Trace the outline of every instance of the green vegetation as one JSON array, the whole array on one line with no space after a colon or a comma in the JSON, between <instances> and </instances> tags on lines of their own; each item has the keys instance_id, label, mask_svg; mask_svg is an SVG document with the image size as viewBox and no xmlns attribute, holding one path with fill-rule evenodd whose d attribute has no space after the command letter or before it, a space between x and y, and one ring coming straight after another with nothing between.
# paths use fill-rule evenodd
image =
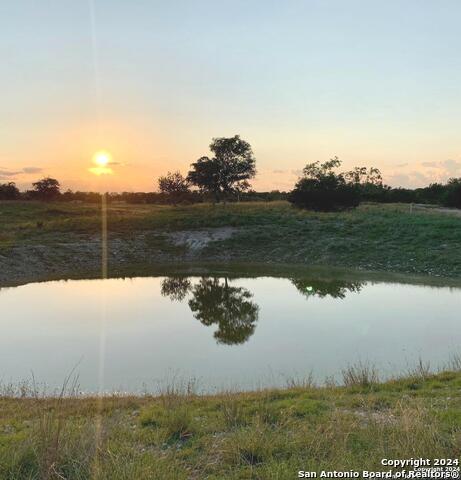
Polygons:
<instances>
[{"instance_id":1,"label":"green vegetation","mask_svg":"<svg viewBox=\"0 0 461 480\"><path fill-rule=\"evenodd\" d=\"M374 188L379 190L383 188L381 175L378 169L372 168L368 171L365 167L357 168L353 171L342 173L334 172L341 165L341 161L336 157L321 164L317 162L309 164L303 169L303 176L299 179L289 197L289 201L299 208L318 211L335 211L357 207L360 203L362 190L369 190Z\"/></svg>"},{"instance_id":2,"label":"green vegetation","mask_svg":"<svg viewBox=\"0 0 461 480\"><path fill-rule=\"evenodd\" d=\"M275 479L296 478L298 470L383 470L379 463L381 458L458 458L461 435L461 377L458 358L451 363L452 371L432 374L419 367L404 378L378 383L372 368L362 365L350 367L342 373L348 386L314 386L309 379L299 383L293 382L286 390L270 390L248 393L223 393L212 396L196 395L191 385L171 387L157 396L87 398L74 396L53 398L27 397L27 389L22 389L23 398L12 398L13 390L5 388L0 398L0 478L7 480L40 479L152 479Z\"/></svg>"},{"instance_id":3,"label":"green vegetation","mask_svg":"<svg viewBox=\"0 0 461 480\"><path fill-rule=\"evenodd\" d=\"M201 204L177 207L153 205L131 205L112 203L108 208L109 242L109 272L114 275L119 273L138 274L162 264L193 262L275 264L317 265L352 268L370 271L382 271L453 277L461 276L461 218L455 214L450 216L433 209L410 209L408 205L392 204L388 205L364 204L352 211L332 213L318 213L296 209L285 202L255 203L217 205ZM97 274L99 270L101 214L100 206L89 204L22 202L0 202L0 216L2 223L0 234L0 253L4 267L0 275L0 282L24 278L42 278ZM228 234L202 241L194 236L215 232L225 229ZM176 235L183 231L182 238Z\"/></svg>"},{"instance_id":4,"label":"green vegetation","mask_svg":"<svg viewBox=\"0 0 461 480\"><path fill-rule=\"evenodd\" d=\"M199 396L192 387L173 386L158 396L111 396L96 398L74 396L40 397L26 387L0 390L0 478L8 480L33 479L111 479L140 478L179 479L296 478L298 470L380 470L380 458L459 458L461 434L461 360L456 356L447 371L432 375L422 363L405 377L380 383L375 368L365 364L346 367L342 373L344 386L335 385L332 381L321 387L314 386L311 379L289 382L287 389ZM357 269L458 277L461 273L461 218L434 210L420 210L397 204L387 205L365 204L350 212L316 213L293 208L286 202L172 206L108 204L109 244L109 273L144 274L160 265L213 262L230 268L241 263L350 267ZM39 278L98 274L101 248L101 209L97 204L0 202L0 258L2 265L0 279L3 283ZM220 285L202 283L192 307L201 313L207 305L207 294L221 295ZM189 285L183 277L173 277L162 285L162 293L180 298ZM336 283L318 286L320 296L332 290L340 297L346 288L360 289L359 281L343 285L335 275ZM242 289L233 292L241 301L237 313L252 319L256 311ZM203 233L222 232L204 242ZM304 292L302 276L293 283Z\"/></svg>"}]
</instances>

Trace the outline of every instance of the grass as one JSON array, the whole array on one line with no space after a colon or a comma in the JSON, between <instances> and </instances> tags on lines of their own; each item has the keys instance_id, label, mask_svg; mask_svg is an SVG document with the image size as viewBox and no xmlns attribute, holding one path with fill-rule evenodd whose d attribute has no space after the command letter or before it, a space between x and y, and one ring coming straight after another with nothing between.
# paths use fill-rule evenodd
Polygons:
<instances>
[{"instance_id":1,"label":"grass","mask_svg":"<svg viewBox=\"0 0 461 480\"><path fill-rule=\"evenodd\" d=\"M241 393L227 392L208 397L195 394L194 383L166 388L159 396L112 396L94 398L65 394L47 398L25 384L0 388L0 480L97 479L275 479L296 478L298 471L345 470L381 470L380 458L458 458L461 454L461 358L454 355L444 372L434 374L422 360L402 378L381 382L373 366L361 363L343 368L343 387L329 380L324 387L315 386L312 375L287 381L287 389ZM412 212L405 205L363 205L353 211L326 214L295 210L284 202L176 207L114 204L109 206L109 272L114 275L121 271L135 274L146 273L160 263L191 262L286 264L317 265L459 278L461 271L461 218L433 212ZM97 275L100 263L100 209L97 205L0 202L0 283L53 277ZM168 232L208 229L234 226L233 237L212 243L197 251L173 244Z\"/></svg>"},{"instance_id":2,"label":"grass","mask_svg":"<svg viewBox=\"0 0 461 480\"><path fill-rule=\"evenodd\" d=\"M227 392L211 396L198 396L190 389L170 389L157 396L132 396L93 398L63 395L56 399L31 395L14 399L6 390L0 397L0 478L7 480L40 479L162 479L275 479L296 478L298 470L312 471L331 470L381 470L380 458L459 458L461 451L461 372L448 371L420 376L411 375L381 383L376 380L372 368L361 365L347 368L347 386L307 386L247 393ZM102 423L99 429L95 427L98 417Z\"/></svg>"},{"instance_id":3,"label":"grass","mask_svg":"<svg viewBox=\"0 0 461 480\"><path fill-rule=\"evenodd\" d=\"M160 263L202 261L217 262L249 262L268 264L318 265L459 278L461 274L461 250L458 245L461 234L461 217L429 211L410 211L407 205L387 205L365 204L354 210L340 213L319 213L297 210L285 202L262 203L258 202L212 206L207 204L175 207L154 205L134 205L116 204L110 205L108 214L109 234L109 270L115 274L122 271L137 273L140 267L146 269ZM71 273L84 275L94 273L100 266L100 210L98 205L23 202L0 202L0 216L2 223L0 234L0 255L10 261L10 279L18 272L35 271L54 276ZM209 243L205 248L195 250L174 244L167 233L175 231L211 229L221 227L235 227L234 234L228 239Z\"/></svg>"}]
</instances>

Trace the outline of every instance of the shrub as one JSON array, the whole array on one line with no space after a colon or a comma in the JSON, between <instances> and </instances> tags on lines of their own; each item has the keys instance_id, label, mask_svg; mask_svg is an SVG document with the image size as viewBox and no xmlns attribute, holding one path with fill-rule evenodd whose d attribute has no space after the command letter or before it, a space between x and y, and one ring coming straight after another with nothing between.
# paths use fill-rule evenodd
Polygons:
<instances>
[{"instance_id":1,"label":"shrub","mask_svg":"<svg viewBox=\"0 0 461 480\"><path fill-rule=\"evenodd\" d=\"M319 165L319 161L308 165L303 170L304 177L300 178L295 187L289 196L289 201L297 207L319 211L333 211L357 207L360 201L360 190L355 182L346 180L345 174L341 173L335 173L333 170L341 165L341 161L336 157L326 162Z\"/></svg>"},{"instance_id":2,"label":"shrub","mask_svg":"<svg viewBox=\"0 0 461 480\"><path fill-rule=\"evenodd\" d=\"M449 180L446 189L444 200L443 202L445 206L459 208L461 208L461 178L453 179L455 178Z\"/></svg>"},{"instance_id":3,"label":"shrub","mask_svg":"<svg viewBox=\"0 0 461 480\"><path fill-rule=\"evenodd\" d=\"M8 182L10 183L0 184L0 200L14 200L19 198L20 194L19 190L14 182Z\"/></svg>"}]
</instances>

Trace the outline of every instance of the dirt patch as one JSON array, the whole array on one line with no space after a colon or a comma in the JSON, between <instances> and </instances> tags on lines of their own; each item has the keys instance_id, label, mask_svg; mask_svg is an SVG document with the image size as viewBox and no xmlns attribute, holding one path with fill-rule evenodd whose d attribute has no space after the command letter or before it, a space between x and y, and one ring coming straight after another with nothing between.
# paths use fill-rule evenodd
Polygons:
<instances>
[{"instance_id":1,"label":"dirt patch","mask_svg":"<svg viewBox=\"0 0 461 480\"><path fill-rule=\"evenodd\" d=\"M95 235L85 235L65 234L60 236L59 241L51 243L26 245L16 245L0 250L0 287L4 285L13 284L40 278L71 277L81 273L92 274L100 271L102 246L100 237ZM180 231L169 233L154 231L147 231L123 238L115 235L109 235L108 246L108 267L110 272L122 268L127 268L132 265L154 266L160 264L174 263L198 260L204 249L208 244L225 240L231 237L236 229L232 228L218 228L202 230ZM221 259L212 257L215 261ZM182 249L177 247L187 247Z\"/></svg>"},{"instance_id":2,"label":"dirt patch","mask_svg":"<svg viewBox=\"0 0 461 480\"><path fill-rule=\"evenodd\" d=\"M236 229L231 227L220 228L203 230L183 231L168 234L171 241L175 246L187 246L189 250L196 251L204 248L211 242L227 240L235 233Z\"/></svg>"},{"instance_id":3,"label":"dirt patch","mask_svg":"<svg viewBox=\"0 0 461 480\"><path fill-rule=\"evenodd\" d=\"M430 206L423 204L414 204L413 207L416 211L422 211L426 213L433 213L453 215L454 216L461 217L461 211L460 209L450 208L444 207Z\"/></svg>"}]
</instances>

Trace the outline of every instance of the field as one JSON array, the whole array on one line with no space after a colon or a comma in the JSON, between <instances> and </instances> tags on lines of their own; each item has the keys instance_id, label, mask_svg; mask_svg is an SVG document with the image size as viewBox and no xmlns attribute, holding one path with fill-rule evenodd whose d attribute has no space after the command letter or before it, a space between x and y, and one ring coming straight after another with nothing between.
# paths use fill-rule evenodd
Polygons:
<instances>
[{"instance_id":1,"label":"field","mask_svg":"<svg viewBox=\"0 0 461 480\"><path fill-rule=\"evenodd\" d=\"M380 464L381 458L459 458L461 451L461 378L459 357L451 362L452 370L430 375L423 364L400 379L378 384L371 366L361 365L349 367L343 373L346 386L313 386L308 379L299 383L294 382L284 390L271 390L248 393L224 393L207 397L195 395L193 385L172 385L158 396L87 398L9 398L14 389L4 388L0 401L0 478L9 480L38 479L212 479L276 479L297 478L297 471L348 470L389 470Z\"/></svg>"},{"instance_id":2,"label":"field","mask_svg":"<svg viewBox=\"0 0 461 480\"><path fill-rule=\"evenodd\" d=\"M170 206L113 204L108 207L109 255L109 275L147 273L159 265L195 263L247 263L270 265L290 265L344 267L360 270L405 273L443 277L459 277L461 273L461 217L428 210L411 210L408 205L393 204L389 205L364 204L355 210L337 213L316 213L297 210L284 202L216 205ZM0 206L1 229L0 234L0 282L9 283L67 276L99 275L101 259L101 209L99 205L83 204L2 202Z\"/></svg>"},{"instance_id":3,"label":"field","mask_svg":"<svg viewBox=\"0 0 461 480\"><path fill-rule=\"evenodd\" d=\"M62 396L42 396L33 385L0 386L0 480L166 479L276 479L297 478L298 471L346 470L389 470L380 464L381 458L459 458L461 454L461 358L455 355L443 370L433 374L423 363L399 377L381 382L372 365L360 364L343 368L343 385L327 379L323 385L314 385L311 378L289 380L286 388L243 393L225 392L206 396L198 394L194 383L172 383L156 395L84 397L67 385ZM408 205L362 205L356 210L337 213L316 213L297 210L284 202L217 205L169 206L112 204L107 210L109 275L138 275L170 268L204 268L212 264L242 272L242 263L248 269L280 268L284 271L316 266L352 269L356 272L376 272L380 275L410 274L424 282L457 282L461 274L461 217L431 210L410 209ZM97 276L101 274L101 207L87 204L2 202L0 206L0 286L54 278Z\"/></svg>"}]
</instances>

